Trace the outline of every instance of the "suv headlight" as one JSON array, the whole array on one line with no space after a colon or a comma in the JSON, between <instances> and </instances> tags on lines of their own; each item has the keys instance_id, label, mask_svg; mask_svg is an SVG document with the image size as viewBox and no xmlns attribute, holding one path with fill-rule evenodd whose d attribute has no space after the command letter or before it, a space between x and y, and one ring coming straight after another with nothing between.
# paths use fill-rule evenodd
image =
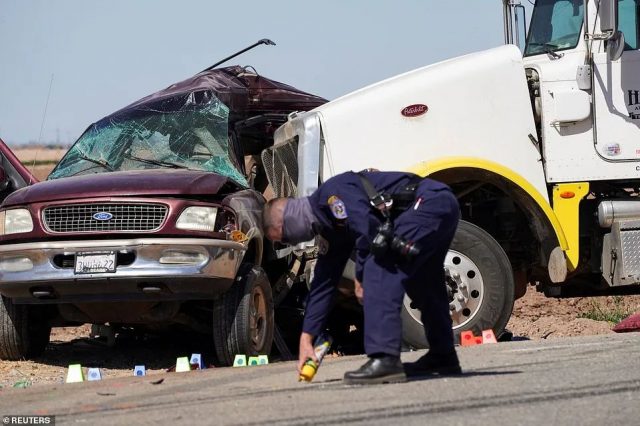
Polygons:
<instances>
[{"instance_id":1,"label":"suv headlight","mask_svg":"<svg viewBox=\"0 0 640 426\"><path fill-rule=\"evenodd\" d=\"M204 231L214 232L217 213L217 208L213 207L191 206L184 210L180 215L176 223L176 228L185 230Z\"/></svg>"},{"instance_id":2,"label":"suv headlight","mask_svg":"<svg viewBox=\"0 0 640 426\"><path fill-rule=\"evenodd\" d=\"M26 209L12 209L0 212L0 235L4 235L11 234L31 232L33 229L33 221L30 212Z\"/></svg>"}]
</instances>

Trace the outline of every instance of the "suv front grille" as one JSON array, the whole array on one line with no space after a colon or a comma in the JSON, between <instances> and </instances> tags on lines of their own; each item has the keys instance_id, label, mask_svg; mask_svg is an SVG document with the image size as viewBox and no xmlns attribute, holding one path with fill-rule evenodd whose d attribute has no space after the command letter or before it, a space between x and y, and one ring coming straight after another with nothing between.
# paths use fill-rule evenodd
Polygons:
<instances>
[{"instance_id":1,"label":"suv front grille","mask_svg":"<svg viewBox=\"0 0 640 426\"><path fill-rule=\"evenodd\" d=\"M126 232L144 231L148 232L158 229L162 224L167 214L167 206L160 204L116 204L107 203L103 204L78 204L48 207L43 210L43 222L49 231L62 233L77 232L128 231Z\"/></svg>"}]
</instances>

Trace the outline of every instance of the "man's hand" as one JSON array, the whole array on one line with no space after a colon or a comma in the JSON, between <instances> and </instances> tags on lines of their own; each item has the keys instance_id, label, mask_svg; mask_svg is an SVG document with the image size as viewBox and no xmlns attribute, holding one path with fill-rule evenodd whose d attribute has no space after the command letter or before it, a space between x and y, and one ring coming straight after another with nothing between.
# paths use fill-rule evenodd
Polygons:
<instances>
[{"instance_id":1,"label":"man's hand","mask_svg":"<svg viewBox=\"0 0 640 426\"><path fill-rule=\"evenodd\" d=\"M299 352L298 373L300 373L303 366L306 361L310 358L317 363L318 361L317 357L316 357L313 345L313 337L310 333L302 332L300 337Z\"/></svg>"},{"instance_id":2,"label":"man's hand","mask_svg":"<svg viewBox=\"0 0 640 426\"><path fill-rule=\"evenodd\" d=\"M354 292L356 297L358 301L362 306L363 303L364 291L361 283L356 279L354 279Z\"/></svg>"}]
</instances>

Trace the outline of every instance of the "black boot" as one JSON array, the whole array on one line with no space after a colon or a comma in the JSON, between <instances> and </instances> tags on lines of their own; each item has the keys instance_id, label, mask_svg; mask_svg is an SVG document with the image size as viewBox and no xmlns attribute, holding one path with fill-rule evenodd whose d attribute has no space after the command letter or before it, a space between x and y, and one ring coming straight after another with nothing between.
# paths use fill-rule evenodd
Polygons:
<instances>
[{"instance_id":1,"label":"black boot","mask_svg":"<svg viewBox=\"0 0 640 426\"><path fill-rule=\"evenodd\" d=\"M406 376L399 356L387 355L371 358L361 367L357 370L345 373L344 380L346 384L370 384L397 383L406 381Z\"/></svg>"},{"instance_id":2,"label":"black boot","mask_svg":"<svg viewBox=\"0 0 640 426\"><path fill-rule=\"evenodd\" d=\"M420 358L415 362L411 363L406 363L404 366L407 377L415 377L435 375L460 375L462 372L456 352L455 351L445 354L434 354L429 352Z\"/></svg>"}]
</instances>

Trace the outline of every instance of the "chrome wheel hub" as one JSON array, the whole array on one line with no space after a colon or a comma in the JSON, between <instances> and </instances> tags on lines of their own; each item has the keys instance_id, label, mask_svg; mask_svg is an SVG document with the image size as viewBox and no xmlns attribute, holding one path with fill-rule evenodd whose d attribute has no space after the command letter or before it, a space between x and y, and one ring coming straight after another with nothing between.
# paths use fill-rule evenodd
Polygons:
<instances>
[{"instance_id":1,"label":"chrome wheel hub","mask_svg":"<svg viewBox=\"0 0 640 426\"><path fill-rule=\"evenodd\" d=\"M473 319L482 304L484 293L484 286L481 274L476 264L468 257L463 254L450 249L446 256L444 264L445 272L445 280L449 297L449 309L452 320L454 329L461 327ZM414 320L421 323L420 311L414 306L409 297L405 295L404 302L406 309Z\"/></svg>"}]
</instances>

